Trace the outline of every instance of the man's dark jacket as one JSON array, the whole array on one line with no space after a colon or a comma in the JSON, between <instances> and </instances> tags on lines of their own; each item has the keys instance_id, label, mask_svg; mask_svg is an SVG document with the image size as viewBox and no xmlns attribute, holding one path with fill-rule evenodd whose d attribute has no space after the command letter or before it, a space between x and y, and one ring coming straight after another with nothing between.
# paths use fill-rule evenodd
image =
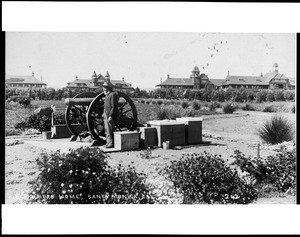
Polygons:
<instances>
[{"instance_id":1,"label":"man's dark jacket","mask_svg":"<svg viewBox=\"0 0 300 237\"><path fill-rule=\"evenodd\" d=\"M106 114L107 118L112 117L112 119L116 120L118 116L118 97L117 93L113 91L114 92L110 92L105 98L104 107L104 113Z\"/></svg>"}]
</instances>

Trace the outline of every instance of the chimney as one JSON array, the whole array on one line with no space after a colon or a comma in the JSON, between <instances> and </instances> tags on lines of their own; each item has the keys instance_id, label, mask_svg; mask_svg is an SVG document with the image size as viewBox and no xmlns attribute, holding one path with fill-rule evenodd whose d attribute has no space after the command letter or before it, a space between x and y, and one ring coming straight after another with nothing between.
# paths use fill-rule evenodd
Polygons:
<instances>
[{"instance_id":1,"label":"chimney","mask_svg":"<svg viewBox=\"0 0 300 237\"><path fill-rule=\"evenodd\" d=\"M230 73L228 69L228 74L227 74L229 77Z\"/></svg>"},{"instance_id":2,"label":"chimney","mask_svg":"<svg viewBox=\"0 0 300 237\"><path fill-rule=\"evenodd\" d=\"M262 71L260 76L263 77L263 74Z\"/></svg>"},{"instance_id":3,"label":"chimney","mask_svg":"<svg viewBox=\"0 0 300 237\"><path fill-rule=\"evenodd\" d=\"M34 72L32 72L32 76L34 76Z\"/></svg>"},{"instance_id":4,"label":"chimney","mask_svg":"<svg viewBox=\"0 0 300 237\"><path fill-rule=\"evenodd\" d=\"M160 82L162 85L162 78L160 78Z\"/></svg>"},{"instance_id":5,"label":"chimney","mask_svg":"<svg viewBox=\"0 0 300 237\"><path fill-rule=\"evenodd\" d=\"M76 75L75 79L78 80L78 76Z\"/></svg>"},{"instance_id":6,"label":"chimney","mask_svg":"<svg viewBox=\"0 0 300 237\"><path fill-rule=\"evenodd\" d=\"M167 73L167 79L171 78L170 77L169 73L168 75Z\"/></svg>"},{"instance_id":7,"label":"chimney","mask_svg":"<svg viewBox=\"0 0 300 237\"><path fill-rule=\"evenodd\" d=\"M124 82L124 77L122 77L122 81Z\"/></svg>"}]
</instances>

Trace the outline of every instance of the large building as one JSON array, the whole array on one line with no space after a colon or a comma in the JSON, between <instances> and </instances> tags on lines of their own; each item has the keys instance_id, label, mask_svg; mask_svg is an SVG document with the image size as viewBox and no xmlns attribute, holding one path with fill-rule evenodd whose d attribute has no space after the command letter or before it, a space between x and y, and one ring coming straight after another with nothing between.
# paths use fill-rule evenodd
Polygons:
<instances>
[{"instance_id":1,"label":"large building","mask_svg":"<svg viewBox=\"0 0 300 237\"><path fill-rule=\"evenodd\" d=\"M168 74L166 80L162 82L156 86L161 88L184 89L191 89L214 88L219 88L226 89L231 88L236 89L240 88L253 89L295 89L295 82L294 78L288 78L283 74L279 73L278 69L278 64L274 63L273 67L273 71L265 74L264 76L261 72L261 76L235 76L228 74L225 79L209 79L207 75L200 73L199 68L195 66L189 78L171 78Z\"/></svg>"},{"instance_id":2,"label":"large building","mask_svg":"<svg viewBox=\"0 0 300 237\"><path fill-rule=\"evenodd\" d=\"M31 76L23 76L11 75L5 74L5 83L7 88L24 89L41 89L46 87L47 85L47 84L40 81L36 78L35 77L33 72Z\"/></svg>"},{"instance_id":3,"label":"large building","mask_svg":"<svg viewBox=\"0 0 300 237\"><path fill-rule=\"evenodd\" d=\"M114 89L122 91L133 91L134 89L131 84L124 81L124 78L121 79L123 80L111 80L110 77L109 73L107 72L105 76L101 75L100 73L98 76L94 70L94 74L93 74L91 79L80 79L76 76L74 81L68 83L67 88L72 89L82 88L86 88L91 90L99 88L101 88L103 84L105 81L109 81L113 84L114 88Z\"/></svg>"},{"instance_id":4,"label":"large building","mask_svg":"<svg viewBox=\"0 0 300 237\"><path fill-rule=\"evenodd\" d=\"M293 78L289 78L287 77L283 74L279 73L278 69L278 64L274 62L273 67L273 71L265 74L264 76L261 72L261 76L233 76L229 75L229 71L226 78L223 83L218 87L220 87L224 89L229 88L235 88L258 89L295 89L295 81Z\"/></svg>"},{"instance_id":5,"label":"large building","mask_svg":"<svg viewBox=\"0 0 300 237\"><path fill-rule=\"evenodd\" d=\"M171 78L170 75L167 75L167 79L160 84L155 86L158 87L163 88L182 89L195 89L210 88L214 88L214 85L208 77L204 73L200 74L199 67L195 66L190 77L191 78Z\"/></svg>"}]
</instances>

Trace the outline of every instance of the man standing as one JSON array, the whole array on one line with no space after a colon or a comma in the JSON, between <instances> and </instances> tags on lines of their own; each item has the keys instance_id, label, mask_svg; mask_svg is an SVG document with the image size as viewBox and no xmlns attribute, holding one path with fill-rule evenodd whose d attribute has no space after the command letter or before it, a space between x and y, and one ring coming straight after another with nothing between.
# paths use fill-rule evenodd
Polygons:
<instances>
[{"instance_id":1,"label":"man standing","mask_svg":"<svg viewBox=\"0 0 300 237\"><path fill-rule=\"evenodd\" d=\"M113 147L114 141L113 133L115 129L115 122L117 118L118 114L118 97L117 93L113 91L113 87L111 83L108 81L109 82L104 82L103 86L103 90L105 94L104 111L103 115L104 121L104 125L106 136L106 143L105 148L109 148Z\"/></svg>"}]
</instances>

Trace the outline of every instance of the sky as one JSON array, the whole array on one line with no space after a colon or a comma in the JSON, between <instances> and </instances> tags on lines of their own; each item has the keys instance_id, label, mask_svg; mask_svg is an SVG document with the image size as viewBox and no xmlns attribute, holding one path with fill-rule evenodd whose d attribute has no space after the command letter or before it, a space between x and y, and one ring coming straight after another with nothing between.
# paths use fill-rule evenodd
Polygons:
<instances>
[{"instance_id":1,"label":"sky","mask_svg":"<svg viewBox=\"0 0 300 237\"><path fill-rule=\"evenodd\" d=\"M272 66L275 62L279 64L278 71L289 77L295 78L295 33L238 33L172 32L66 32L19 32L6 32L6 42L5 46L6 54L6 73L12 75L30 75L33 71L37 79L42 80L50 87L57 88L65 87L67 83L73 81L77 75L79 79L90 79L93 72L104 75L109 72L112 80L121 80L123 76L126 82L131 83L133 87L146 88L153 88L162 81L166 79L168 73L171 77L188 78L195 65L211 79L225 79L229 70L230 75L258 76L273 70Z\"/></svg>"}]
</instances>

